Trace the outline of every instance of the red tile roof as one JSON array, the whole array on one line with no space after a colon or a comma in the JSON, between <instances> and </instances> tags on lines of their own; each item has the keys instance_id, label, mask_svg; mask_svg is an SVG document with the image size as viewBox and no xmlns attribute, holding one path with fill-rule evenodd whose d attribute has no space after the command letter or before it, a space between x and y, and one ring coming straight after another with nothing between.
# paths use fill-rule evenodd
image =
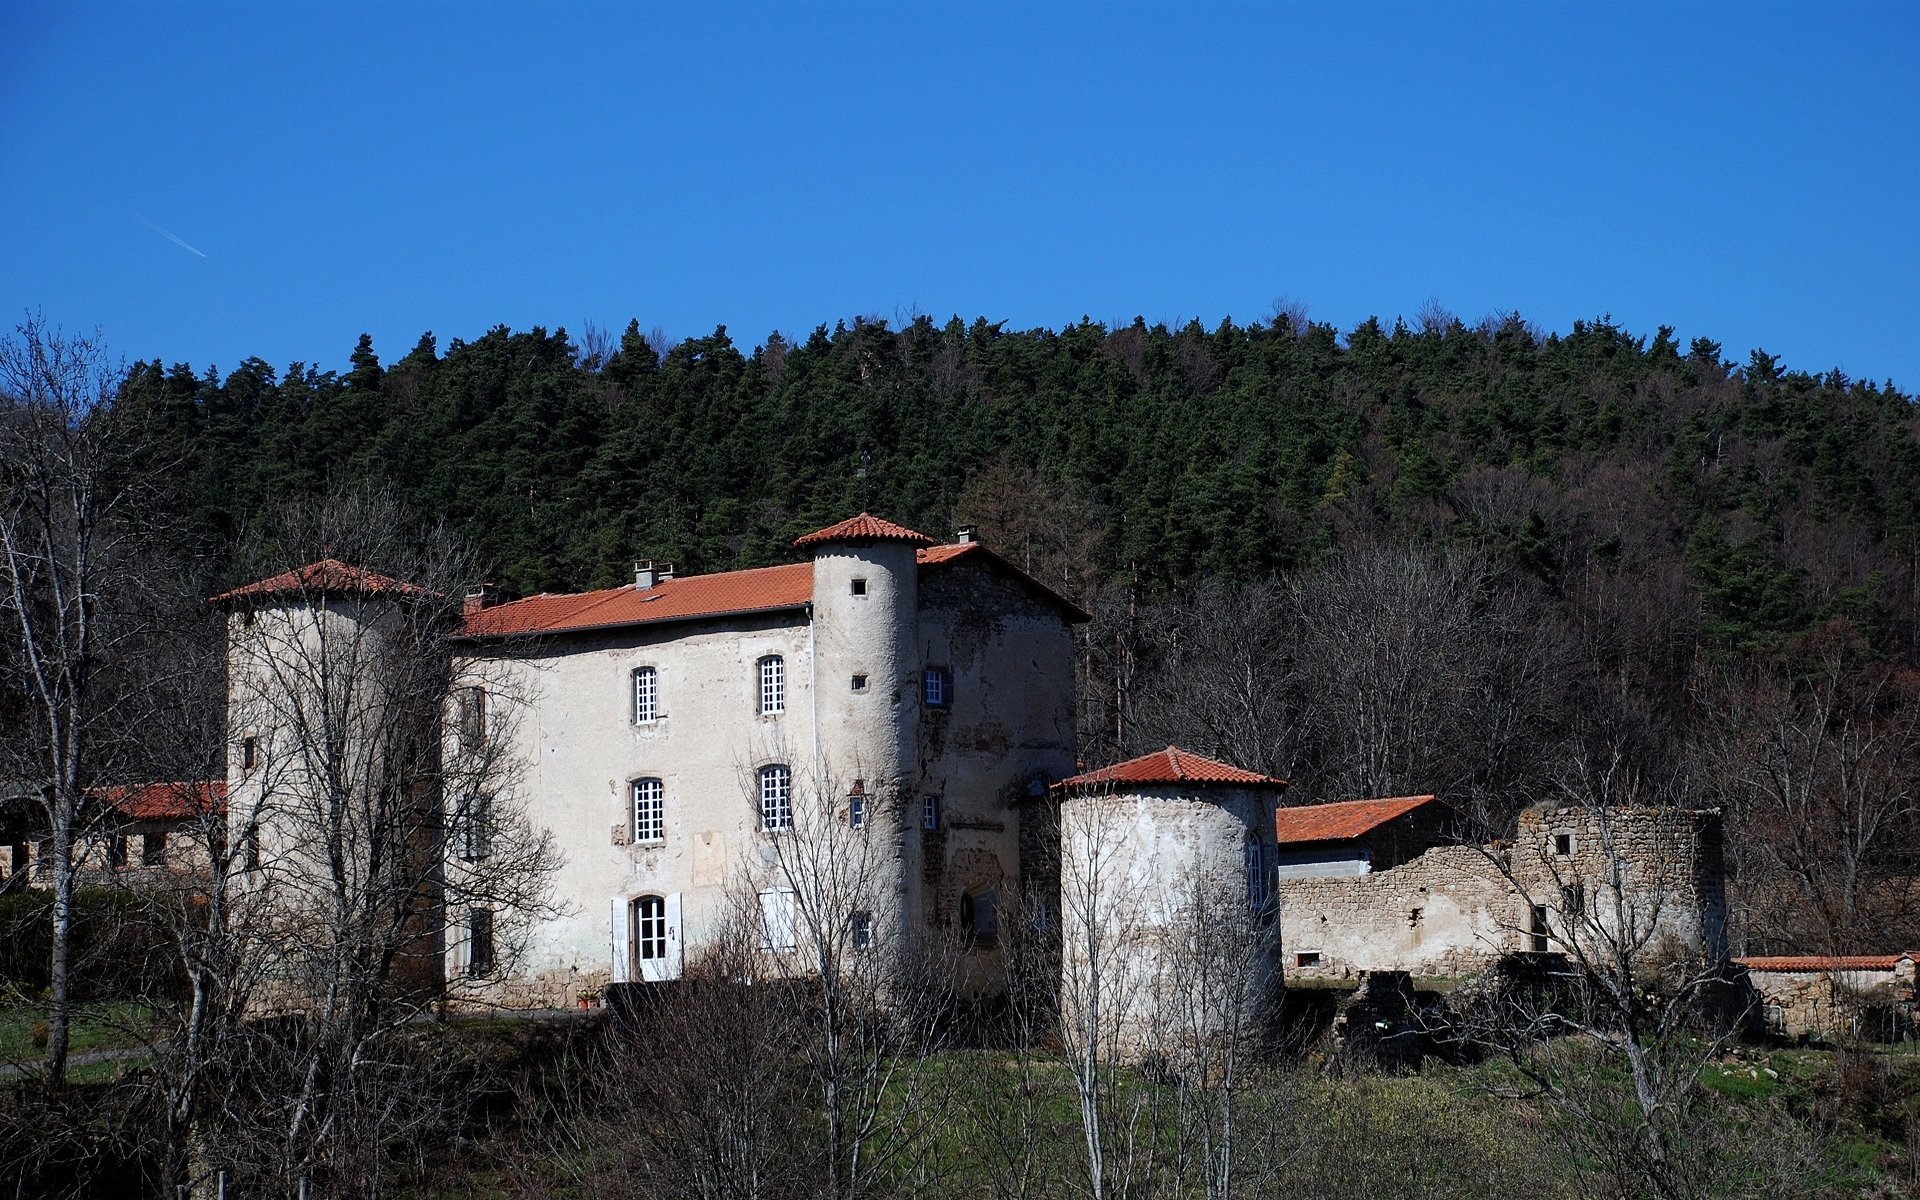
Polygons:
<instances>
[{"instance_id":1,"label":"red tile roof","mask_svg":"<svg viewBox=\"0 0 1920 1200\"><path fill-rule=\"evenodd\" d=\"M166 782L94 789L93 794L130 819L146 821L179 820L211 813L225 813L226 807L227 783L221 780L185 782Z\"/></svg>"},{"instance_id":2,"label":"red tile roof","mask_svg":"<svg viewBox=\"0 0 1920 1200\"><path fill-rule=\"evenodd\" d=\"M1052 786L1056 789L1106 788L1127 785L1167 785L1190 784L1285 788L1288 781L1235 767L1225 763L1170 746L1165 749L1062 780Z\"/></svg>"},{"instance_id":3,"label":"red tile roof","mask_svg":"<svg viewBox=\"0 0 1920 1200\"><path fill-rule=\"evenodd\" d=\"M210 603L221 603L248 598L318 593L376 595L389 593L406 595L422 593L419 586L328 558L244 585L211 598Z\"/></svg>"},{"instance_id":4,"label":"red tile roof","mask_svg":"<svg viewBox=\"0 0 1920 1200\"><path fill-rule=\"evenodd\" d=\"M1892 970L1902 958L1920 958L1920 951L1909 951L1899 954L1875 955L1837 955L1759 956L1739 958L1733 960L1751 971L1776 972L1814 972L1844 970Z\"/></svg>"},{"instance_id":5,"label":"red tile roof","mask_svg":"<svg viewBox=\"0 0 1920 1200\"><path fill-rule=\"evenodd\" d=\"M462 632L469 637L492 637L539 633L574 632L674 620L800 608L812 600L812 563L796 564L670 579L642 591L629 586L575 594L543 594L477 611L466 618Z\"/></svg>"},{"instance_id":6,"label":"red tile roof","mask_svg":"<svg viewBox=\"0 0 1920 1200\"><path fill-rule=\"evenodd\" d=\"M893 522L863 512L856 516L823 529L806 534L796 539L793 545L803 548L834 541L905 541L921 546L932 546L935 539Z\"/></svg>"},{"instance_id":7,"label":"red tile roof","mask_svg":"<svg viewBox=\"0 0 1920 1200\"><path fill-rule=\"evenodd\" d=\"M1418 796L1351 801L1279 809L1276 815L1276 844L1293 845L1352 840L1362 836L1400 817L1436 802L1435 795Z\"/></svg>"},{"instance_id":8,"label":"red tile roof","mask_svg":"<svg viewBox=\"0 0 1920 1200\"><path fill-rule=\"evenodd\" d=\"M801 608L812 601L812 563L800 563L666 580L643 592L628 586L583 593L543 594L469 613L461 631L467 637L484 638L597 630L634 625ZM978 542L924 547L915 552L921 570L940 569L959 561L974 561L1010 577L1041 600L1061 609L1069 623L1090 620L1088 614Z\"/></svg>"}]
</instances>

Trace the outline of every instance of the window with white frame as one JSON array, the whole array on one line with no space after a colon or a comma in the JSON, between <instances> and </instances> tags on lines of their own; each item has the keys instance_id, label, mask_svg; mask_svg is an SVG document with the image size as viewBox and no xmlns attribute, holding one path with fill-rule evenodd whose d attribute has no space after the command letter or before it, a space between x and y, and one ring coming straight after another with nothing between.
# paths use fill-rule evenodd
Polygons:
<instances>
[{"instance_id":1,"label":"window with white frame","mask_svg":"<svg viewBox=\"0 0 1920 1200\"><path fill-rule=\"evenodd\" d=\"M923 701L926 706L932 708L946 708L951 706L952 700L951 675L948 669L941 667L929 667L923 673Z\"/></svg>"},{"instance_id":2,"label":"window with white frame","mask_svg":"<svg viewBox=\"0 0 1920 1200\"><path fill-rule=\"evenodd\" d=\"M492 824L492 798L484 794L469 794L463 797L457 817L460 836L460 856L467 861L481 861L491 856Z\"/></svg>"},{"instance_id":3,"label":"window with white frame","mask_svg":"<svg viewBox=\"0 0 1920 1200\"><path fill-rule=\"evenodd\" d=\"M633 903L633 933L635 957L642 962L662 960L668 958L668 927L665 899L657 894L638 897Z\"/></svg>"},{"instance_id":4,"label":"window with white frame","mask_svg":"<svg viewBox=\"0 0 1920 1200\"><path fill-rule=\"evenodd\" d=\"M867 798L863 790L857 787L848 795L848 824L850 828L858 830L867 827Z\"/></svg>"},{"instance_id":5,"label":"window with white frame","mask_svg":"<svg viewBox=\"0 0 1920 1200\"><path fill-rule=\"evenodd\" d=\"M631 674L633 723L638 724L653 722L659 718L659 699L657 669L651 666L634 668Z\"/></svg>"},{"instance_id":6,"label":"window with white frame","mask_svg":"<svg viewBox=\"0 0 1920 1200\"><path fill-rule=\"evenodd\" d=\"M874 940L874 926L872 912L863 910L851 913L849 920L849 934L851 946L856 950L866 950L872 947Z\"/></svg>"},{"instance_id":7,"label":"window with white frame","mask_svg":"<svg viewBox=\"0 0 1920 1200\"><path fill-rule=\"evenodd\" d=\"M793 817L790 769L781 763L761 767L758 773L761 827L763 831L772 832L790 830L793 826Z\"/></svg>"},{"instance_id":8,"label":"window with white frame","mask_svg":"<svg viewBox=\"0 0 1920 1200\"><path fill-rule=\"evenodd\" d=\"M774 888L759 892L761 916L762 950L766 952L790 952L797 946L797 933L793 890L784 888Z\"/></svg>"},{"instance_id":9,"label":"window with white frame","mask_svg":"<svg viewBox=\"0 0 1920 1200\"><path fill-rule=\"evenodd\" d=\"M770 655L759 659L759 713L764 715L784 712L784 659L777 655Z\"/></svg>"},{"instance_id":10,"label":"window with white frame","mask_svg":"<svg viewBox=\"0 0 1920 1200\"><path fill-rule=\"evenodd\" d=\"M659 844L664 842L664 784L659 778L642 778L632 782L633 817L632 822L634 844Z\"/></svg>"},{"instance_id":11,"label":"window with white frame","mask_svg":"<svg viewBox=\"0 0 1920 1200\"><path fill-rule=\"evenodd\" d=\"M922 826L924 830L936 830L940 828L940 797L935 794L928 794L923 797Z\"/></svg>"}]
</instances>

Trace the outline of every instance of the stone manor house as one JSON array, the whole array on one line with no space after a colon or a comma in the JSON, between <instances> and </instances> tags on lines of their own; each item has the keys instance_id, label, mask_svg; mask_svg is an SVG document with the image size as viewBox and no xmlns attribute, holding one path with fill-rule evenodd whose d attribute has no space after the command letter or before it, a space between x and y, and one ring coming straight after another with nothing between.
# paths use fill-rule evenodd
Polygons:
<instances>
[{"instance_id":1,"label":"stone manor house","mask_svg":"<svg viewBox=\"0 0 1920 1200\"><path fill-rule=\"evenodd\" d=\"M1379 969L1460 975L1506 954L1545 950L1568 929L1568 907L1603 903L1585 877L1603 869L1602 847L1624 853L1641 883L1667 898L1644 916L1677 943L1716 948L1724 943L1717 819L1702 813L1636 813L1608 822L1578 811L1528 813L1513 847L1462 846L1442 798L1416 797L1287 807L1284 782L1173 748L1092 772L1076 763L1074 626L1089 616L962 529L949 544L865 513L796 539L802 562L699 576L641 563L630 586L496 603L483 589L470 591L458 636L466 657L439 734L449 745L484 744L500 759L519 811L551 836L560 861L551 884L560 909L525 931L526 953L509 963L495 953L499 914L479 905L438 912L429 923L440 978L494 1003L561 1008L615 985L674 979L747 900L757 909L763 952L790 955L797 944L794 896L773 866L814 821L863 832L880 880L845 917L853 950L920 929L959 930L983 966L971 986L991 991L1000 923L1013 896L1067 925L1060 872L1094 817L1121 831L1105 901L1170 914L1144 899L1168 894L1176 875L1214 878L1279 927L1274 966L1282 976L1338 976ZM233 837L276 838L261 769L287 731L282 706L241 703L275 684L271 644L298 646L336 627L387 637L359 601L412 586L327 559L217 596L230 619L230 756L223 796ZM463 811L502 799L461 797Z\"/></svg>"}]
</instances>

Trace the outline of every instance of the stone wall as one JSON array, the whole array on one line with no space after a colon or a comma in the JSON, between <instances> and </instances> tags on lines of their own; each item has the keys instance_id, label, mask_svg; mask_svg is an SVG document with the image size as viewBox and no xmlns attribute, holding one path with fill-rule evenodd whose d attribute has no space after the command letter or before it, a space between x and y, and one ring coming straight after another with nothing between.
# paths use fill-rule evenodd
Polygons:
<instances>
[{"instance_id":1,"label":"stone wall","mask_svg":"<svg viewBox=\"0 0 1920 1200\"><path fill-rule=\"evenodd\" d=\"M1625 931L1648 950L1724 953L1725 900L1719 817L1715 812L1541 808L1522 814L1514 842L1486 847L1438 846L1397 867L1349 877L1280 880L1282 967L1293 978L1347 978L1369 970L1405 971L1417 976L1457 976L1482 970L1501 954L1532 951L1561 953ZM1613 885L1615 865L1620 869L1618 895Z\"/></svg>"},{"instance_id":2,"label":"stone wall","mask_svg":"<svg viewBox=\"0 0 1920 1200\"><path fill-rule=\"evenodd\" d=\"M1498 863L1477 847L1436 847L1399 867L1357 876L1281 880L1279 887L1282 968L1290 978L1349 978L1368 971L1400 971L1423 977L1463 975L1482 969L1501 953L1521 949L1516 929L1527 911L1518 889L1501 874Z\"/></svg>"}]
</instances>

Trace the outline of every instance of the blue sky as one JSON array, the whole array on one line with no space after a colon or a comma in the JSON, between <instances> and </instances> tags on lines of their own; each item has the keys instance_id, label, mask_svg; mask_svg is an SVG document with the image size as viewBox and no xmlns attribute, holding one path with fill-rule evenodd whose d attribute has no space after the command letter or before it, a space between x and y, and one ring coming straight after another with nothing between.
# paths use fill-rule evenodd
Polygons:
<instances>
[{"instance_id":1,"label":"blue sky","mask_svg":"<svg viewBox=\"0 0 1920 1200\"><path fill-rule=\"evenodd\" d=\"M1511 308L1552 329L1604 313L1647 336L1661 323L1721 341L1734 359L1759 345L1796 366L1920 386L1920 5L1199 4L469 5L88 5L0 4L0 304L105 333L120 354L231 369L244 355L341 367L362 330L390 361L430 329L445 343L495 326L655 326L685 337L725 324L743 345L857 314L951 313L1054 326L1077 319L1263 318L1282 294L1345 330L1367 315L1414 314L1431 297L1468 320Z\"/></svg>"}]
</instances>

